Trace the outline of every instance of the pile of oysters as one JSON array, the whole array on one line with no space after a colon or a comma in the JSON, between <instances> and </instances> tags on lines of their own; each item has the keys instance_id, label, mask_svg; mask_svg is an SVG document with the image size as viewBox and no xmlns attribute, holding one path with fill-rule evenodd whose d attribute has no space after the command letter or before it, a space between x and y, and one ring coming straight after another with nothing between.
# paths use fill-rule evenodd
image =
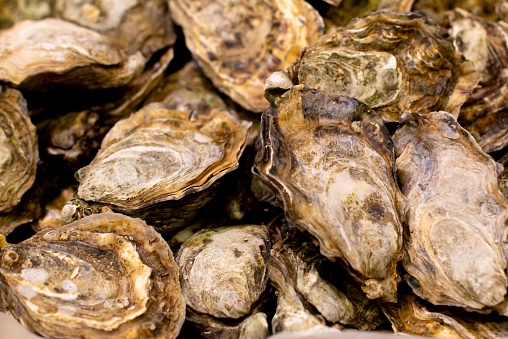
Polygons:
<instances>
[{"instance_id":1,"label":"pile of oysters","mask_svg":"<svg viewBox=\"0 0 508 339\"><path fill-rule=\"evenodd\" d=\"M0 0L0 312L7 312L34 333L47 338L264 338L282 332L339 335L344 330L391 332L442 338L495 338L508 336L508 169L508 68L508 0L214 0Z\"/></svg>"}]
</instances>

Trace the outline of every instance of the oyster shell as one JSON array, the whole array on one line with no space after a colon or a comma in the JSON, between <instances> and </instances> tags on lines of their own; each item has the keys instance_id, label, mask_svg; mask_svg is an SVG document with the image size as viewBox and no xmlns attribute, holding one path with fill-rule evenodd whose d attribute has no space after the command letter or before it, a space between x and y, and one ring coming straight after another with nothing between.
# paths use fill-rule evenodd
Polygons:
<instances>
[{"instance_id":1,"label":"oyster shell","mask_svg":"<svg viewBox=\"0 0 508 339\"><path fill-rule=\"evenodd\" d=\"M93 31L59 19L50 18L37 21L23 21L6 30L0 32L0 80L28 90L48 91L58 84L88 89L96 89L122 86L130 82L135 76L141 72L145 64L145 59L139 52L129 56L111 46L106 37Z\"/></svg>"},{"instance_id":2,"label":"oyster shell","mask_svg":"<svg viewBox=\"0 0 508 339\"><path fill-rule=\"evenodd\" d=\"M376 303L368 299L357 284L350 282L350 278L344 270L337 270L337 266L325 265L330 263L319 252L319 248L304 234L291 227L282 227L283 236L275 237L276 241L271 251L269 271L271 281L277 289L278 298L282 299L280 305L278 304L272 325L276 332L283 330L292 331L306 329L316 326L316 319L323 317L328 323L337 324L368 330L374 329L381 323L380 312ZM334 285L323 277L321 273L323 267L326 267L328 272L333 272L334 280L338 281L341 285ZM309 303L318 314L310 317L311 311L304 308ZM294 320L300 318L301 322ZM318 324L323 323L322 319Z\"/></svg>"},{"instance_id":3,"label":"oyster shell","mask_svg":"<svg viewBox=\"0 0 508 339\"><path fill-rule=\"evenodd\" d=\"M402 228L399 214L403 213L403 201L395 180L393 145L381 118L374 114L365 104L347 97L330 97L318 90L310 89L300 85L294 87L272 102L271 107L262 114L262 156L255 169L260 178L277 194L288 218L297 226L308 231L319 240L322 254L330 258L338 257L343 259L361 282L363 289L369 298L383 298L395 301L397 278L396 266L402 255Z\"/></svg>"},{"instance_id":4,"label":"oyster shell","mask_svg":"<svg viewBox=\"0 0 508 339\"><path fill-rule=\"evenodd\" d=\"M504 0L415 0L414 6L411 8L414 10L423 12L435 21L440 23L444 23L447 11L456 8L460 8L479 16L492 20L497 20L496 11L496 5Z\"/></svg>"},{"instance_id":5,"label":"oyster shell","mask_svg":"<svg viewBox=\"0 0 508 339\"><path fill-rule=\"evenodd\" d=\"M178 279L178 268L173 259L170 248L160 235L142 221L117 214L106 213L89 217L56 229L44 230L16 245L8 245L0 249L0 304L32 331L48 337L75 337L98 338L106 336L146 338L160 338L177 337L184 320L185 302L182 296Z\"/></svg>"},{"instance_id":6,"label":"oyster shell","mask_svg":"<svg viewBox=\"0 0 508 339\"><path fill-rule=\"evenodd\" d=\"M503 301L507 290L506 261L502 244L508 215L508 210L497 183L501 168L491 157L485 154L467 131L461 127L449 112L436 112L424 115L413 113L405 113L394 136L397 158L397 173L399 184L408 204L406 219L406 247L408 255L403 264L412 277L407 281L416 294L434 304L466 307L477 310L494 307Z\"/></svg>"},{"instance_id":7,"label":"oyster shell","mask_svg":"<svg viewBox=\"0 0 508 339\"><path fill-rule=\"evenodd\" d=\"M405 293L399 296L397 304L387 303L382 304L382 309L390 321L395 332L426 337L467 339L486 338L506 338L508 335L508 319L495 315L483 315L462 311L458 309L448 309L441 307L436 307L418 298L413 293Z\"/></svg>"},{"instance_id":8,"label":"oyster shell","mask_svg":"<svg viewBox=\"0 0 508 339\"><path fill-rule=\"evenodd\" d=\"M80 182L76 196L85 201L107 206L114 210L142 218L162 232L172 230L183 226L196 216L197 210L206 204L212 197L217 186L217 180L238 166L238 160L244 148L247 133L250 124L240 120L226 111L214 110L207 115L197 116L189 116L189 112L162 109L160 105L152 104L135 113L130 117L120 121L111 129L103 140L100 151L91 163L77 172L77 177ZM76 206L67 205L64 219L69 220L69 214L76 215L80 213Z\"/></svg>"},{"instance_id":9,"label":"oyster shell","mask_svg":"<svg viewBox=\"0 0 508 339\"><path fill-rule=\"evenodd\" d=\"M191 316L188 320L199 325L201 332L212 338L211 328L216 335L221 331L227 332L228 327L220 322L236 320L239 324L243 322L242 318L258 312L253 312L258 304L266 288L268 277L267 269L270 251L270 241L266 227L254 225L224 227L199 231L193 235L183 243L178 253L176 261L180 269L180 280L184 297ZM267 328L266 315L261 321L265 323ZM234 337L231 332L228 336ZM239 329L235 329L237 335Z\"/></svg>"},{"instance_id":10,"label":"oyster shell","mask_svg":"<svg viewBox=\"0 0 508 339\"><path fill-rule=\"evenodd\" d=\"M157 51L174 44L176 38L169 12L167 0L125 0L121 1L107 0L98 1L90 0L55 0L55 12L58 17L103 34L108 37L112 45L123 50L130 55L140 51L147 58Z\"/></svg>"},{"instance_id":11,"label":"oyster shell","mask_svg":"<svg viewBox=\"0 0 508 339\"><path fill-rule=\"evenodd\" d=\"M0 212L7 212L12 210L20 201L22 197L33 184L35 180L37 165L39 159L36 130L28 116L27 105L25 100L19 91L4 86L0 86L0 185L2 188L0 191Z\"/></svg>"},{"instance_id":12,"label":"oyster shell","mask_svg":"<svg viewBox=\"0 0 508 339\"><path fill-rule=\"evenodd\" d=\"M303 0L293 0L289 2L281 0L247 1L196 1L176 0L170 2L170 8L174 19L184 30L187 46L205 74L215 86L244 108L259 113L269 105L262 94L265 80L271 73L288 67L298 56L302 48L310 44L322 34L323 22L318 12Z\"/></svg>"},{"instance_id":13,"label":"oyster shell","mask_svg":"<svg viewBox=\"0 0 508 339\"><path fill-rule=\"evenodd\" d=\"M17 22L29 19L36 20L51 16L51 4L52 0L0 0L0 29L8 28Z\"/></svg>"},{"instance_id":14,"label":"oyster shell","mask_svg":"<svg viewBox=\"0 0 508 339\"><path fill-rule=\"evenodd\" d=\"M462 52L467 59L473 61L476 69L482 76L479 86L472 93L470 98L460 110L459 122L473 135L485 152L491 152L499 150L508 144L508 136L506 132L508 125L504 118L505 112L508 108L508 74L505 70L508 66L508 48L506 44L508 37L508 24L501 21L495 23L469 13L460 9L456 9L448 13L449 32L454 37L456 48Z\"/></svg>"},{"instance_id":15,"label":"oyster shell","mask_svg":"<svg viewBox=\"0 0 508 339\"><path fill-rule=\"evenodd\" d=\"M271 83L274 76L287 79L282 89L287 89L287 83L303 84L311 88L319 89L328 95L342 95L354 97L366 103L387 121L396 122L404 111L410 110L425 113L440 109L447 110L458 116L460 108L480 79L480 75L476 73L472 62L464 60L462 55L455 51L447 32L429 20L421 13L376 12L364 18L358 18L344 27L333 27L323 36L303 52L299 59L283 73L277 73L267 80L268 92L281 89L277 82Z\"/></svg>"}]
</instances>

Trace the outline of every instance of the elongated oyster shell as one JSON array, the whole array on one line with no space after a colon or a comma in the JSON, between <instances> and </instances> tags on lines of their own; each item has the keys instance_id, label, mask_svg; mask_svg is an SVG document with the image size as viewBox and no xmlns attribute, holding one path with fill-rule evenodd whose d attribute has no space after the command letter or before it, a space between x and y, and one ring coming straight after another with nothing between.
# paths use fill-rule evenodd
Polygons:
<instances>
[{"instance_id":1,"label":"elongated oyster shell","mask_svg":"<svg viewBox=\"0 0 508 339\"><path fill-rule=\"evenodd\" d=\"M195 217L198 210L213 197L213 190L207 190L220 178L237 167L239 158L244 148L249 123L241 121L226 111L214 110L207 115L192 117L189 112L168 110L156 105L149 105L126 119L119 121L108 133L102 143L100 151L90 164L78 171L77 176L80 182L77 193L78 197L86 201L110 206L113 210L141 217L162 232L180 227ZM68 205L66 213L76 213L76 208Z\"/></svg>"},{"instance_id":2,"label":"elongated oyster shell","mask_svg":"<svg viewBox=\"0 0 508 339\"><path fill-rule=\"evenodd\" d=\"M277 289L277 297L282 299L277 308L272 325L277 331L284 330L299 330L314 327L317 316L308 317L311 312L302 306L309 303L326 321L332 324L340 324L365 330L370 330L375 328L381 323L380 312L375 302L368 299L357 284L355 284L344 270L340 270L328 264L327 271L332 271L336 281L340 281L340 288L328 281L320 274L321 268L325 266L327 261L319 252L319 248L313 244L311 239L293 228L283 227L281 231L285 235L277 237L271 251L269 271L271 281ZM299 318L300 322L294 320Z\"/></svg>"},{"instance_id":3,"label":"elongated oyster shell","mask_svg":"<svg viewBox=\"0 0 508 339\"><path fill-rule=\"evenodd\" d=\"M361 282L369 298L395 299L397 278L396 266L402 255L402 229L399 213L403 213L403 202L395 180L393 145L381 118L376 115L365 105L354 99L343 97L330 97L317 90L312 90L300 85L294 87L273 102L270 108L262 114L262 158L255 169L262 180L276 192L288 218L299 227L308 231L319 240L322 254L328 257L340 257L347 263Z\"/></svg>"},{"instance_id":4,"label":"elongated oyster shell","mask_svg":"<svg viewBox=\"0 0 508 339\"><path fill-rule=\"evenodd\" d=\"M508 335L508 319L495 315L483 315L462 311L458 309L448 309L441 307L436 307L418 298L413 293L403 293L396 304L390 303L386 303L382 304L382 308L385 314L391 322L395 332L428 337L466 339L487 338L506 338Z\"/></svg>"},{"instance_id":5,"label":"elongated oyster shell","mask_svg":"<svg viewBox=\"0 0 508 339\"><path fill-rule=\"evenodd\" d=\"M0 86L0 188L0 212L9 212L14 206L18 205L23 195L34 183L37 165L39 159L36 130L28 115L26 102L21 93L17 90L2 86Z\"/></svg>"},{"instance_id":6,"label":"elongated oyster shell","mask_svg":"<svg viewBox=\"0 0 508 339\"><path fill-rule=\"evenodd\" d=\"M178 268L173 259L171 250L161 236L139 219L134 219L118 214L108 213L89 217L63 227L41 231L31 238L16 245L8 245L0 249L0 305L31 330L48 337L72 337L101 338L105 336L145 338L161 338L176 337L184 321L185 306L178 279Z\"/></svg>"},{"instance_id":7,"label":"elongated oyster shell","mask_svg":"<svg viewBox=\"0 0 508 339\"><path fill-rule=\"evenodd\" d=\"M173 45L176 39L168 9L168 4L166 0L125 0L121 1L107 0L98 1L88 0L55 0L55 14L61 18L94 30L107 36L112 45L130 54L141 51L145 57L149 57L155 52L166 47Z\"/></svg>"},{"instance_id":8,"label":"elongated oyster shell","mask_svg":"<svg viewBox=\"0 0 508 339\"><path fill-rule=\"evenodd\" d=\"M405 268L412 277L408 281L415 293L434 304L458 306L479 310L488 307L494 307L503 301L507 290L506 261L502 244L508 215L508 210L497 183L501 168L492 158L484 153L469 133L460 126L452 115L446 112L436 112L426 115L405 113L394 136L397 158L397 173L399 184L408 204L406 242L408 256L404 262Z\"/></svg>"},{"instance_id":9,"label":"elongated oyster shell","mask_svg":"<svg viewBox=\"0 0 508 339\"><path fill-rule=\"evenodd\" d=\"M262 94L265 80L271 73L288 67L298 56L302 48L310 44L323 33L323 21L317 11L304 1L300 0L285 1L281 0L247 1L198 1L176 0L169 3L174 20L182 26L188 47L207 77L222 91L243 107L254 112L260 112L269 105Z\"/></svg>"},{"instance_id":10,"label":"elongated oyster shell","mask_svg":"<svg viewBox=\"0 0 508 339\"><path fill-rule=\"evenodd\" d=\"M508 143L508 134L506 130L508 126L505 116L508 109L508 71L508 48L506 44L508 37L508 24L501 21L495 23L469 13L460 9L456 9L448 13L449 32L455 39L455 45L464 55L467 59L473 61L476 69L482 76L479 87L474 90L470 98L460 110L459 122L473 135L485 152L492 152L504 148Z\"/></svg>"},{"instance_id":11,"label":"elongated oyster shell","mask_svg":"<svg viewBox=\"0 0 508 339\"><path fill-rule=\"evenodd\" d=\"M267 269L270 252L270 242L266 226L246 225L218 228L199 231L183 243L180 249L176 260L180 270L180 281L190 316L189 321L196 324L207 337L214 337L209 332L213 331L216 335L220 332L229 333L227 337L235 337L234 333L238 334L244 317L254 311L266 288L268 277ZM256 321L263 323L268 327L265 317ZM239 324L231 326L231 321L236 319ZM220 324L226 320L226 324Z\"/></svg>"},{"instance_id":12,"label":"elongated oyster shell","mask_svg":"<svg viewBox=\"0 0 508 339\"><path fill-rule=\"evenodd\" d=\"M328 95L342 95L354 97L365 102L387 121L393 122L398 121L401 114L408 109L424 113L442 109L447 110L458 116L460 108L480 79L480 75L476 73L472 62L464 60L463 56L454 49L447 32L430 21L421 13L376 12L366 17L354 20L344 27L335 27L331 29L315 43L305 50L297 61L286 70L284 74L277 74L278 77L287 77L294 84L303 84L312 88L319 89ZM276 90L278 86L267 81L268 90Z\"/></svg>"},{"instance_id":13,"label":"elongated oyster shell","mask_svg":"<svg viewBox=\"0 0 508 339\"><path fill-rule=\"evenodd\" d=\"M139 53L127 56L110 45L106 37L93 31L59 19L50 18L37 21L22 21L11 28L0 32L0 80L27 89L34 89L46 91L56 84L92 89L122 86L131 81L134 76L141 72L145 64L145 58Z\"/></svg>"}]
</instances>

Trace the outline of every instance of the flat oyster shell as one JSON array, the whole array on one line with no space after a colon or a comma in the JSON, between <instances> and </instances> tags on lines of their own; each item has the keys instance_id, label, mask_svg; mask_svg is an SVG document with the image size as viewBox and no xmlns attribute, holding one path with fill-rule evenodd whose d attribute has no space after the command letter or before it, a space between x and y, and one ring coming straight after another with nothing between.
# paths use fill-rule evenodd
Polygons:
<instances>
[{"instance_id":1,"label":"flat oyster shell","mask_svg":"<svg viewBox=\"0 0 508 339\"><path fill-rule=\"evenodd\" d=\"M184 322L185 302L182 296L178 279L178 270L169 247L159 234L140 220L113 213L108 213L89 217L59 228L41 231L29 239L16 245L8 245L0 249L0 304L32 331L48 337L73 337L100 338L107 336L137 338L175 338Z\"/></svg>"},{"instance_id":2,"label":"flat oyster shell","mask_svg":"<svg viewBox=\"0 0 508 339\"><path fill-rule=\"evenodd\" d=\"M296 86L273 101L271 107L262 114L262 157L254 168L261 179L276 192L288 218L300 228L308 231L319 240L322 254L330 258L339 257L343 259L362 283L362 287L369 298L395 299L398 276L396 266L402 255L402 228L399 213L403 214L403 201L395 180L393 145L381 118L376 115L365 105L354 99L343 97L330 97L319 91L300 86Z\"/></svg>"},{"instance_id":3,"label":"flat oyster shell","mask_svg":"<svg viewBox=\"0 0 508 339\"><path fill-rule=\"evenodd\" d=\"M366 103L387 121L396 122L404 111L410 110L425 113L440 109L447 110L458 116L460 108L480 79L480 75L476 73L472 62L464 60L463 56L455 50L447 32L429 20L421 13L398 13L381 11L353 20L346 27L333 27L322 37L303 52L299 59L278 77L286 77L294 84L303 84L311 88L319 89L329 96L341 95L354 97ZM277 85L269 85L268 91L277 89Z\"/></svg>"},{"instance_id":4,"label":"flat oyster shell","mask_svg":"<svg viewBox=\"0 0 508 339\"><path fill-rule=\"evenodd\" d=\"M14 85L24 89L48 91L56 84L73 86L79 88L94 89L116 87L124 85L131 81L133 77L141 72L145 64L145 59L139 52L126 57L121 51L114 48L110 45L106 37L93 31L59 19L49 18L38 21L23 21L6 30L0 32L0 80Z\"/></svg>"},{"instance_id":5,"label":"flat oyster shell","mask_svg":"<svg viewBox=\"0 0 508 339\"><path fill-rule=\"evenodd\" d=\"M434 304L466 307L477 310L493 307L503 302L507 290L506 261L502 244L508 215L508 209L498 186L498 177L502 168L491 157L485 154L467 131L461 127L449 112L435 112L430 114L405 113L402 118L394 138L397 157L397 173L399 184L408 204L406 219L406 247L408 255L404 262L405 268L412 277L408 281L416 294Z\"/></svg>"},{"instance_id":6,"label":"flat oyster shell","mask_svg":"<svg viewBox=\"0 0 508 339\"><path fill-rule=\"evenodd\" d=\"M173 45L176 38L169 12L167 0L124 0L120 1L110 0L95 1L91 0L56 0L54 5L56 15L60 18L91 29L107 36L112 45L124 51L129 55L140 51L147 58L159 50Z\"/></svg>"},{"instance_id":7,"label":"flat oyster shell","mask_svg":"<svg viewBox=\"0 0 508 339\"><path fill-rule=\"evenodd\" d=\"M286 1L282 0L244 1L198 1L176 0L170 2L171 13L174 19L183 28L187 46L205 74L215 86L244 108L259 113L269 105L262 94L265 80L271 73L288 67L298 56L302 48L309 45L321 35L323 30L323 21L317 11L309 4L301 0Z\"/></svg>"},{"instance_id":8,"label":"flat oyster shell","mask_svg":"<svg viewBox=\"0 0 508 339\"><path fill-rule=\"evenodd\" d=\"M176 261L180 269L180 279L183 293L188 307L197 312L213 316L217 318L237 319L249 314L265 290L268 278L267 266L270 252L270 242L266 226L250 225L217 228L199 231L184 242L179 250Z\"/></svg>"},{"instance_id":9,"label":"flat oyster shell","mask_svg":"<svg viewBox=\"0 0 508 339\"><path fill-rule=\"evenodd\" d=\"M39 159L36 129L28 116L27 105L25 99L19 91L4 86L0 86L0 185L2 188L0 191L0 212L8 212L18 205L22 197L33 184L35 180L37 165Z\"/></svg>"},{"instance_id":10,"label":"flat oyster shell","mask_svg":"<svg viewBox=\"0 0 508 339\"><path fill-rule=\"evenodd\" d=\"M100 151L90 164L78 171L77 176L80 182L76 196L86 201L110 206L113 210L141 217L162 232L184 225L172 219L182 218L188 221L194 217L198 209L210 200L208 189L227 173L238 167L238 160L244 148L247 134L250 124L241 120L224 110L213 110L210 114L195 117L184 111L167 110L159 105L152 104L135 113L128 118L120 121L111 129L103 140ZM185 211L175 212L175 208L184 208ZM166 206L170 210L162 213Z\"/></svg>"},{"instance_id":11,"label":"flat oyster shell","mask_svg":"<svg viewBox=\"0 0 508 339\"><path fill-rule=\"evenodd\" d=\"M396 304L386 303L382 304L382 308L385 314L390 321L395 332L426 337L466 339L486 338L506 338L508 335L508 320L498 315L483 315L472 313L457 309L438 307L425 302L411 293L405 293L399 296L399 300Z\"/></svg>"}]
</instances>

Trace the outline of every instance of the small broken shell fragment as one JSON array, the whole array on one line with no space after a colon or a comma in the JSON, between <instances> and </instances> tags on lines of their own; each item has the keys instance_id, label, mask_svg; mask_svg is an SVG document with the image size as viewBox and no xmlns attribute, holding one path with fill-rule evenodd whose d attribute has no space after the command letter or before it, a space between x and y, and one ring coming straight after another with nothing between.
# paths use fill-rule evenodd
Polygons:
<instances>
[{"instance_id":1,"label":"small broken shell fragment","mask_svg":"<svg viewBox=\"0 0 508 339\"><path fill-rule=\"evenodd\" d=\"M155 52L174 44L176 37L168 8L168 2L164 0L125 0L121 1L105 0L100 1L88 0L56 0L54 5L56 16L79 25L93 30L107 36L112 45L124 51L129 55L141 51L146 58L150 58Z\"/></svg>"},{"instance_id":2,"label":"small broken shell fragment","mask_svg":"<svg viewBox=\"0 0 508 339\"><path fill-rule=\"evenodd\" d=\"M0 185L2 188L0 191L0 213L9 211L19 204L22 197L31 187L35 180L37 165L39 158L36 130L28 116L27 105L25 99L19 91L4 86L0 86Z\"/></svg>"},{"instance_id":3,"label":"small broken shell fragment","mask_svg":"<svg viewBox=\"0 0 508 339\"><path fill-rule=\"evenodd\" d=\"M373 112L364 104L352 98L327 96L323 92L298 85L271 102L271 107L262 114L262 155L254 170L263 182L275 192L289 220L302 229L306 230L319 240L321 253L330 258L338 257L343 259L360 282L367 296L372 299L381 298L395 301L398 276L396 269L397 263L402 258L402 227L399 214L403 215L403 200L396 183L393 145L382 119Z\"/></svg>"},{"instance_id":4,"label":"small broken shell fragment","mask_svg":"<svg viewBox=\"0 0 508 339\"><path fill-rule=\"evenodd\" d=\"M168 110L156 104L150 104L127 118L116 123L103 140L100 151L91 163L77 172L77 177L80 183L77 192L77 197L87 202L105 205L116 211L142 218L155 227L161 233L184 226L195 217L198 210L211 199L221 177L235 169L245 146L246 137L250 124L240 120L225 110L212 110L210 114L194 117L189 112Z\"/></svg>"},{"instance_id":5,"label":"small broken shell fragment","mask_svg":"<svg viewBox=\"0 0 508 339\"><path fill-rule=\"evenodd\" d=\"M503 246L503 236L508 215L508 208L498 187L498 177L502 167L483 151L469 133L461 127L449 112L436 112L428 114L405 113L393 138L396 148L398 181L407 203L406 226L406 247L408 255L403 262L407 271L412 277L407 281L417 295L436 305L458 306L476 310L495 307L504 301L507 289L506 262Z\"/></svg>"},{"instance_id":6,"label":"small broken shell fragment","mask_svg":"<svg viewBox=\"0 0 508 339\"><path fill-rule=\"evenodd\" d=\"M240 331L248 331L254 337L266 337L267 331L261 331L264 336L260 335L259 330L268 327L266 316L256 319L260 316L256 309L262 299L267 285L268 275L267 269L270 252L270 241L266 226L250 225L208 229L197 232L184 242L179 250L176 261L180 269L180 279L182 290L188 309L188 320L196 326L207 337L213 338L220 334L225 337L232 338L238 337ZM250 320L258 324L266 324L266 326L256 326L249 330L250 326L244 320L248 315L255 316Z\"/></svg>"},{"instance_id":7,"label":"small broken shell fragment","mask_svg":"<svg viewBox=\"0 0 508 339\"><path fill-rule=\"evenodd\" d=\"M272 325L277 331L284 330L300 330L315 326L315 319L322 317L329 323L341 326L355 327L364 330L370 330L375 328L382 322L377 304L367 298L358 285L354 283L345 271L331 265L326 266L328 272L333 272L334 280L340 282L340 288L324 278L321 274L321 268L331 263L319 253L319 247L313 244L311 238L291 227L283 226L281 232L283 236L275 237L276 241L272 247L269 266L270 280L277 290L278 306ZM311 312L302 306L311 304L319 316L309 316ZM302 321L295 321L299 314ZM294 298L302 299L304 303Z\"/></svg>"},{"instance_id":8,"label":"small broken shell fragment","mask_svg":"<svg viewBox=\"0 0 508 339\"><path fill-rule=\"evenodd\" d=\"M381 306L385 314L390 321L395 332L410 335L415 335L427 337L465 339L488 338L506 338L508 335L508 320L498 315L484 315L472 313L458 309L439 307L430 304L420 299L414 294L408 292L400 295L397 303L382 303Z\"/></svg>"},{"instance_id":9,"label":"small broken shell fragment","mask_svg":"<svg viewBox=\"0 0 508 339\"><path fill-rule=\"evenodd\" d=\"M72 337L101 338L105 336L131 338L176 338L184 321L185 303L179 285L178 270L169 247L159 234L140 220L113 213L106 213L88 217L56 229L47 229L16 245L8 245L0 249L0 302L6 310L32 331L47 337Z\"/></svg>"},{"instance_id":10,"label":"small broken shell fragment","mask_svg":"<svg viewBox=\"0 0 508 339\"><path fill-rule=\"evenodd\" d=\"M215 86L244 108L259 113L269 105L263 95L264 82L271 73L288 67L299 55L302 49L316 40L323 33L323 22L318 12L309 4L302 0L286 1L282 0L244 1L214 1L206 0L199 1L177 0L170 2L171 13L175 21L182 26L187 46L205 74Z\"/></svg>"},{"instance_id":11,"label":"small broken shell fragment","mask_svg":"<svg viewBox=\"0 0 508 339\"><path fill-rule=\"evenodd\" d=\"M121 51L112 47L106 37L89 29L59 19L49 18L38 21L23 21L6 30L0 32L0 80L28 90L48 91L57 85L63 85L86 89L96 89L122 86L130 82L134 76L141 72L145 64L145 59L139 52L126 57Z\"/></svg>"},{"instance_id":12,"label":"small broken shell fragment","mask_svg":"<svg viewBox=\"0 0 508 339\"><path fill-rule=\"evenodd\" d=\"M366 17L353 20L345 27L333 27L315 43L306 49L297 61L285 71L294 84L303 84L311 88L320 89L324 93L332 96L341 95L353 97L364 102L372 108L388 122L397 122L401 114L407 110L429 113L435 110L447 110L458 116L460 108L480 79L480 75L476 73L472 62L464 60L463 56L455 50L447 32L429 20L421 13L398 13L380 11Z\"/></svg>"}]
</instances>

